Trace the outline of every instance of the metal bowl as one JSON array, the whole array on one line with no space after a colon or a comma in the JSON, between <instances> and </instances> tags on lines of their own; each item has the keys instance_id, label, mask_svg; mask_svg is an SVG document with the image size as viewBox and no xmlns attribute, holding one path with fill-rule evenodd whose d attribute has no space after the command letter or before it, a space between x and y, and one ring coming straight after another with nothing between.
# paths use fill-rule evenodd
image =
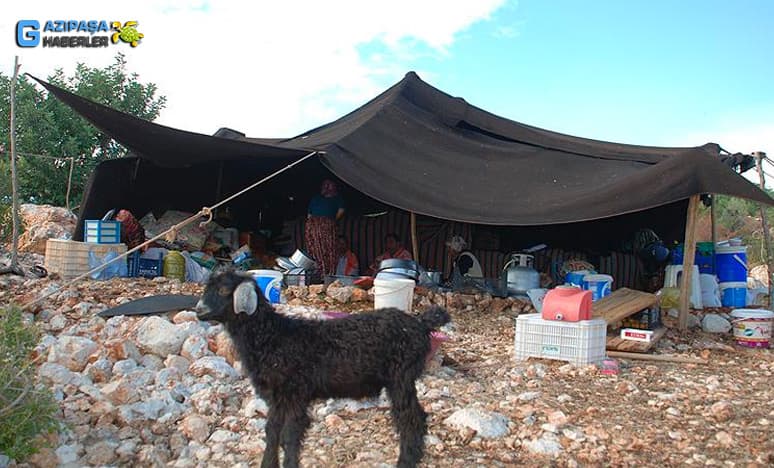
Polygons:
<instances>
[{"instance_id":1,"label":"metal bowl","mask_svg":"<svg viewBox=\"0 0 774 468\"><path fill-rule=\"evenodd\" d=\"M289 258L285 257L277 257L276 262L277 266L278 266L284 270L291 270L298 267L292 262L291 262Z\"/></svg>"},{"instance_id":2,"label":"metal bowl","mask_svg":"<svg viewBox=\"0 0 774 468\"><path fill-rule=\"evenodd\" d=\"M306 270L311 270L315 268L317 264L315 260L310 257L307 253L299 249L297 249L291 256L289 260L296 266L302 268Z\"/></svg>"},{"instance_id":3,"label":"metal bowl","mask_svg":"<svg viewBox=\"0 0 774 468\"><path fill-rule=\"evenodd\" d=\"M418 267L417 263L412 260L394 259L387 259L381 261L379 265L379 271L396 268L418 271Z\"/></svg>"}]
</instances>

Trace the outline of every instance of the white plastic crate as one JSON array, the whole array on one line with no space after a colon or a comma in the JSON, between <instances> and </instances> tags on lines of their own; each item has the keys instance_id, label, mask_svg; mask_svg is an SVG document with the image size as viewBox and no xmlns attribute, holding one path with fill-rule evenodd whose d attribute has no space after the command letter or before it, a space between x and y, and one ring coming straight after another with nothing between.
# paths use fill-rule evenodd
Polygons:
<instances>
[{"instance_id":1,"label":"white plastic crate","mask_svg":"<svg viewBox=\"0 0 774 468\"><path fill-rule=\"evenodd\" d=\"M531 357L551 359L566 361L576 365L584 365L593 364L603 360L606 355L606 323L604 319L597 319L575 322L570 322L543 320L539 314L524 314L517 317L515 336L515 359L521 361Z\"/></svg>"}]
</instances>

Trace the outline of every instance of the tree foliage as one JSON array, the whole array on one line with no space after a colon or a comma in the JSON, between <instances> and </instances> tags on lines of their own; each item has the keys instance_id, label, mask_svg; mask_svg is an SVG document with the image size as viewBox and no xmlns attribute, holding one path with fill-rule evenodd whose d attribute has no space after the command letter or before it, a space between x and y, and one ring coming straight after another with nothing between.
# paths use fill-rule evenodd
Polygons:
<instances>
[{"instance_id":1,"label":"tree foliage","mask_svg":"<svg viewBox=\"0 0 774 468\"><path fill-rule=\"evenodd\" d=\"M25 76L20 76L16 85L16 136L21 200L64 206L70 161L24 155L35 154L57 157L75 158L70 206L77 206L92 170L100 161L125 156L126 149L98 130L52 95L46 92ZM165 106L166 98L158 95L157 85L150 83L142 83L137 74L128 71L125 56L118 53L111 65L104 68L91 68L79 62L72 75L66 75L63 69L58 69L48 77L48 81L94 101L147 120L154 120ZM7 125L10 109L10 77L0 73L0 121L6 125L0 132L0 147L9 149ZM2 205L7 205L10 186L7 153L3 153L0 169L0 218L3 213Z\"/></svg>"}]
</instances>

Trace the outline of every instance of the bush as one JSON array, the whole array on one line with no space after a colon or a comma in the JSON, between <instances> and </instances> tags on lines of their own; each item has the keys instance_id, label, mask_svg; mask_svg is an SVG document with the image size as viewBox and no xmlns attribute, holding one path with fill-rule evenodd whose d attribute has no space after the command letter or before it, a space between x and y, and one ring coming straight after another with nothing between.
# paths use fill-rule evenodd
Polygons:
<instances>
[{"instance_id":1,"label":"bush","mask_svg":"<svg viewBox=\"0 0 774 468\"><path fill-rule=\"evenodd\" d=\"M13 459L23 460L38 451L40 440L39 435L49 434L59 429L60 424L56 416L60 409L50 390L35 383L36 367L31 357L33 349L38 342L39 336L36 327L23 323L21 310L17 308L0 308L0 452Z\"/></svg>"}]
</instances>

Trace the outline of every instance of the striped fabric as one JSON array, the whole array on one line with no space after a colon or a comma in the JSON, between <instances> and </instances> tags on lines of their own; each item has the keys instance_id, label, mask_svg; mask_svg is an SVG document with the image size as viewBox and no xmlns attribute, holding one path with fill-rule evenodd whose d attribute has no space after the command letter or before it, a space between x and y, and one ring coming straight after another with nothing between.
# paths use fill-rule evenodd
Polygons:
<instances>
[{"instance_id":1,"label":"striped fabric","mask_svg":"<svg viewBox=\"0 0 774 468\"><path fill-rule=\"evenodd\" d=\"M390 232L396 232L402 239L405 247L411 252L410 220L408 212L392 211L382 216L372 218L368 217L347 218L339 224L339 231L349 239L352 250L358 257L360 264L360 271L365 272L373 259L384 251L384 236ZM608 274L614 277L613 289L624 287L641 290L644 286L642 282L642 264L633 254L614 252L602 257L592 257L582 252L565 250L557 248L549 248L535 254L535 267L538 271L548 274L557 282L563 281L558 272L565 260L584 260L596 265L599 273ZM445 242L454 235L460 235L471 245L473 225L417 216L417 233L420 246L420 263L429 270L443 271L444 277L451 275L451 262ZM473 250L481 265L486 277L499 277L507 253L491 250ZM293 241L297 248L303 247L304 231L304 219L298 219L292 230Z\"/></svg>"}]
</instances>

